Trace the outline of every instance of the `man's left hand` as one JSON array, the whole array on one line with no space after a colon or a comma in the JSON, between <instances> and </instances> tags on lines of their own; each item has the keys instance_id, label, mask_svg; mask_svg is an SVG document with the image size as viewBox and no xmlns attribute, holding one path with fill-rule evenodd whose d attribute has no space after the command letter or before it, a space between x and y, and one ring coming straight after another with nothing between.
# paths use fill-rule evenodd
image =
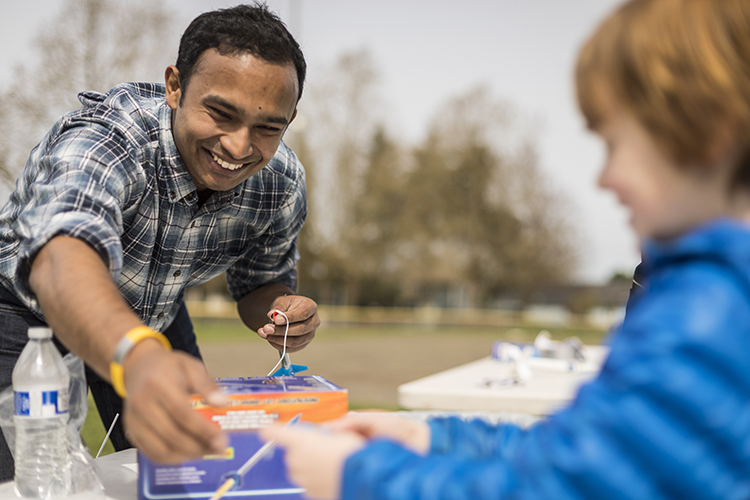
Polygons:
<instances>
[{"instance_id":1,"label":"man's left hand","mask_svg":"<svg viewBox=\"0 0 750 500\"><path fill-rule=\"evenodd\" d=\"M285 319L284 315L288 318L289 326L286 342L286 351L290 353L298 351L304 348L313 340L316 330L320 324L320 319L317 312L317 305L313 300L303 296L295 295L279 296L274 300L268 313L269 323L258 329L258 335L267 340L275 348L281 352L283 350L287 319ZM280 314L273 315L274 311L279 311L285 314Z\"/></svg>"}]
</instances>

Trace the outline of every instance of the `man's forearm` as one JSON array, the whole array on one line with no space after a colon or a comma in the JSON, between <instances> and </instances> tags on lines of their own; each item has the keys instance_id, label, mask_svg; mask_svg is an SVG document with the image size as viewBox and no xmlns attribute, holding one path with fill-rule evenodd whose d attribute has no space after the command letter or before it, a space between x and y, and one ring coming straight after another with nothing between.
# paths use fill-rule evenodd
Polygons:
<instances>
[{"instance_id":1,"label":"man's forearm","mask_svg":"<svg viewBox=\"0 0 750 500\"><path fill-rule=\"evenodd\" d=\"M60 341L69 349L80 357L100 375L109 381L109 367L117 342L129 330L142 324L137 315L133 313L117 288L100 256L86 243L75 238L59 236L49 241L39 252L33 262L29 278L29 283L39 302L46 319Z\"/></svg>"},{"instance_id":2,"label":"man's forearm","mask_svg":"<svg viewBox=\"0 0 750 500\"><path fill-rule=\"evenodd\" d=\"M283 284L277 283L274 283L262 286L250 293L238 301L238 311L241 318L246 325L251 329L256 331L269 321L267 314L270 309L273 302L277 297L285 295L295 295L296 293L293 289Z\"/></svg>"}]
</instances>

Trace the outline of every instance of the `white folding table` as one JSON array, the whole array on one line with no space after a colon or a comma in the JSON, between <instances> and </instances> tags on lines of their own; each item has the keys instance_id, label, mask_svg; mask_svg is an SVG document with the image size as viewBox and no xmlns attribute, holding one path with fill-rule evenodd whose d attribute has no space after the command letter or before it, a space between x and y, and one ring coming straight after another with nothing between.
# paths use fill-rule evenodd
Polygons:
<instances>
[{"instance_id":1,"label":"white folding table","mask_svg":"<svg viewBox=\"0 0 750 500\"><path fill-rule=\"evenodd\" d=\"M531 378L521 384L513 384L513 362L496 360L489 357L428 376L402 385L398 387L398 400L400 407L409 410L430 410L508 412L528 413L534 415L547 415L574 399L579 387L597 374L608 352L608 348L601 346L585 346L586 359L584 363L545 358L527 358L525 362L531 373Z\"/></svg>"}]
</instances>

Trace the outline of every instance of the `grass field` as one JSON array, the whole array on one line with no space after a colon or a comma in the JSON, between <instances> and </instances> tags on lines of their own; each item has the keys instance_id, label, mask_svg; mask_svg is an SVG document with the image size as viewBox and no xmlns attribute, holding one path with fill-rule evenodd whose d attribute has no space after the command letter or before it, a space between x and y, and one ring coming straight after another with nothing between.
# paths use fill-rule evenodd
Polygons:
<instances>
[{"instance_id":1,"label":"grass field","mask_svg":"<svg viewBox=\"0 0 750 500\"><path fill-rule=\"evenodd\" d=\"M538 326L431 326L409 325L358 325L324 322L312 343L304 350L291 355L292 363L310 366L306 373L319 375L336 384L348 389L351 409L377 408L393 410L398 409L397 388L401 384L490 355L492 343L497 340L531 342L542 329ZM205 363L213 377L247 376L265 376L278 360L278 352L237 320L196 320L194 325ZM84 440L95 455L106 433L91 400L90 401L88 418L83 431ZM546 327L556 341L571 336L578 336L585 344L599 344L605 333L602 329ZM114 451L108 443L102 455Z\"/></svg>"}]
</instances>

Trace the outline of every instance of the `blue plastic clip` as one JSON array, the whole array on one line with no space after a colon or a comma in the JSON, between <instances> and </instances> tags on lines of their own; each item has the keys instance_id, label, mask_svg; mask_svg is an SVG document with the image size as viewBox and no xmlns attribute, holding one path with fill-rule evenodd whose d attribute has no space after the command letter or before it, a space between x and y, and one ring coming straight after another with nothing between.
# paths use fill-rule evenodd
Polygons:
<instances>
[{"instance_id":1,"label":"blue plastic clip","mask_svg":"<svg viewBox=\"0 0 750 500\"><path fill-rule=\"evenodd\" d=\"M271 376L275 377L280 376L292 376L299 372L307 370L308 366L304 365L300 365L292 364L288 354L284 354L282 357L281 367L275 372Z\"/></svg>"}]
</instances>

